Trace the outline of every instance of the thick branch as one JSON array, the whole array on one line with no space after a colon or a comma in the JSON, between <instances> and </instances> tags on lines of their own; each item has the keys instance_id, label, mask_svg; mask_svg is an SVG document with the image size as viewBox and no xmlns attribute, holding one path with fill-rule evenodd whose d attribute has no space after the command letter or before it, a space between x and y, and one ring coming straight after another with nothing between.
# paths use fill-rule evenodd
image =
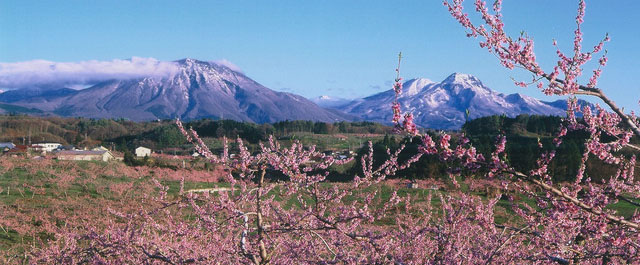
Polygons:
<instances>
[{"instance_id":1,"label":"thick branch","mask_svg":"<svg viewBox=\"0 0 640 265\"><path fill-rule=\"evenodd\" d=\"M630 117L623 113L621 109L617 107L615 103L605 95L604 94L603 92L598 89L601 96L599 96L611 109L627 123L636 136L640 137L640 129L633 121ZM580 86L581 88L584 86Z\"/></svg>"},{"instance_id":2,"label":"thick branch","mask_svg":"<svg viewBox=\"0 0 640 265\"><path fill-rule=\"evenodd\" d=\"M576 94L588 95L595 96L601 99L606 104L630 127L634 134L640 137L640 128L634 123L632 119L623 112L610 98L606 96L602 90L598 88L585 86L583 85L579 85L579 90ZM563 79L554 79L554 81L563 84L567 83ZM550 75L546 74L542 74L543 77L550 81L551 81Z\"/></svg>"},{"instance_id":3,"label":"thick branch","mask_svg":"<svg viewBox=\"0 0 640 265\"><path fill-rule=\"evenodd\" d=\"M175 263L171 261L171 260L164 256L159 254L151 254L148 252L143 248L141 248L143 253L148 257L148 258L162 261L166 263L174 265Z\"/></svg>"},{"instance_id":4,"label":"thick branch","mask_svg":"<svg viewBox=\"0 0 640 265\"><path fill-rule=\"evenodd\" d=\"M207 193L211 193L216 192L227 191L231 190L230 188L220 187L216 187L218 188L213 188L195 189L188 190L185 192L190 193L198 192Z\"/></svg>"},{"instance_id":5,"label":"thick branch","mask_svg":"<svg viewBox=\"0 0 640 265\"><path fill-rule=\"evenodd\" d=\"M638 151L640 151L640 146L638 146L631 144L626 144L625 146L635 150Z\"/></svg>"},{"instance_id":6,"label":"thick branch","mask_svg":"<svg viewBox=\"0 0 640 265\"><path fill-rule=\"evenodd\" d=\"M360 241L365 241L369 239L366 236L360 235L353 233L349 233L345 231L344 231L338 227L336 222L332 222L318 215L314 215L318 220L330 226L330 228L334 229L353 239L353 240ZM355 217L353 217L349 219L355 219Z\"/></svg>"},{"instance_id":7,"label":"thick branch","mask_svg":"<svg viewBox=\"0 0 640 265\"><path fill-rule=\"evenodd\" d=\"M634 201L621 195L619 195L615 197L617 198L633 205L637 207L640 207L640 203Z\"/></svg>"},{"instance_id":8,"label":"thick branch","mask_svg":"<svg viewBox=\"0 0 640 265\"><path fill-rule=\"evenodd\" d=\"M530 226L526 226L514 232L493 251L485 262L484 264L490 264L493 259L493 258L509 241L516 235L527 229Z\"/></svg>"},{"instance_id":9,"label":"thick branch","mask_svg":"<svg viewBox=\"0 0 640 265\"><path fill-rule=\"evenodd\" d=\"M266 171L265 169L262 169L259 180L258 184L258 188L256 200L257 214L256 223L258 235L258 240L261 260L260 264L269 264L269 255L267 255L266 247L264 243L265 237L262 212L262 202L264 178Z\"/></svg>"},{"instance_id":10,"label":"thick branch","mask_svg":"<svg viewBox=\"0 0 640 265\"><path fill-rule=\"evenodd\" d=\"M314 235L318 237L323 243L327 250L331 252L333 254L334 260L337 255L330 247L323 237L316 232L312 230L310 232Z\"/></svg>"},{"instance_id":11,"label":"thick branch","mask_svg":"<svg viewBox=\"0 0 640 265\"><path fill-rule=\"evenodd\" d=\"M640 230L640 224L628 221L620 217L605 213L586 204L574 197L550 185L545 183L542 181L528 176L523 173L514 171L512 172L508 172L513 174L522 179L526 180L535 184L539 186L545 190L554 194L570 202L586 211L596 215L600 215L605 217L610 221L616 223L638 230Z\"/></svg>"}]
</instances>

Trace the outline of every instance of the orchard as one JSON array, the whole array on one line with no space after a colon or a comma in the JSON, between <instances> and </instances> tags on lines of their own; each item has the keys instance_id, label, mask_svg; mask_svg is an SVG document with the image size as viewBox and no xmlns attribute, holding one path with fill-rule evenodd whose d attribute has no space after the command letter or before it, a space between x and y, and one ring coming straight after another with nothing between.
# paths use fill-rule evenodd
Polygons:
<instances>
[{"instance_id":1,"label":"orchard","mask_svg":"<svg viewBox=\"0 0 640 265\"><path fill-rule=\"evenodd\" d=\"M463 0L444 1L445 7L471 38L477 39L481 48L495 55L502 67L531 73L531 79L514 81L516 86L537 88L548 95L569 97L567 112L551 144L539 143L541 154L533 170L519 171L511 165L505 151L507 136L496 137L493 152L482 154L463 133L420 133L410 113L404 113L396 100L391 110L397 133L418 142L419 149L407 159L399 158L405 146L389 151L386 161L374 161L372 144L358 162L361 168L352 182L335 184L327 182L328 168L350 163L349 159L338 159L296 142L285 147L273 138L261 144L256 152L250 152L241 139L236 139L232 149L225 139L223 152L214 154L196 132L176 121L176 126L201 155L217 166L211 177L224 186L199 190L184 188L191 175L171 175L171 179L181 179L180 185L169 186L153 178L146 180L149 185L124 183L111 188L123 196L136 187L146 195L130 198L137 206L126 208L119 204L108 204L108 213L101 213L100 222L71 222L67 225L46 222L50 236L46 243L25 251L25 262L37 264L440 264L640 264L640 184L635 176L636 155L640 150L631 140L640 136L640 122L636 114L625 112L612 101L605 88L598 87L598 80L607 63L605 45L610 39L606 35L591 48L584 49L582 28L586 7L585 1L578 2L572 51L557 50L557 61L551 69L543 69L535 54L533 38L524 33L509 37L502 19L500 0L489 6L484 1L476 0L473 7L481 19L473 22L463 8ZM445 192L436 189L421 194L399 189L385 190L379 188L387 179L418 161L423 156L434 156L448 165L446 182L452 187ZM569 182L556 182L548 169L568 133L585 131L588 135L576 176ZM614 174L593 180L588 171L589 160L598 160L617 169ZM401 59L400 55L393 88L397 96L402 94ZM579 106L576 96L592 97L603 106ZM489 186L495 191L482 196L469 192L475 186ZM635 210L626 217L613 207L621 201ZM148 169L127 171L129 175L149 174ZM584 69L590 60L597 60L596 69ZM75 183L71 176L58 184ZM15 167L4 161L3 168Z\"/></svg>"}]
</instances>

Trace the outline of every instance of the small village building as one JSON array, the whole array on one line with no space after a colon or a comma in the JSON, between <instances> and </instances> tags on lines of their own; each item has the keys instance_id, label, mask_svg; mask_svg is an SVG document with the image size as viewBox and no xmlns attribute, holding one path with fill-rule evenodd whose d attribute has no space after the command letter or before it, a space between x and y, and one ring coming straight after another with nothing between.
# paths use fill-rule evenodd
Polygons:
<instances>
[{"instance_id":1,"label":"small village building","mask_svg":"<svg viewBox=\"0 0 640 265\"><path fill-rule=\"evenodd\" d=\"M15 145L15 147L7 151L5 154L6 155L14 157L21 156L28 156L29 146L25 145Z\"/></svg>"},{"instance_id":2,"label":"small village building","mask_svg":"<svg viewBox=\"0 0 640 265\"><path fill-rule=\"evenodd\" d=\"M407 188L411 189L415 189L419 188L419 184L415 182L411 181L413 182L411 182L407 184Z\"/></svg>"},{"instance_id":3,"label":"small village building","mask_svg":"<svg viewBox=\"0 0 640 265\"><path fill-rule=\"evenodd\" d=\"M93 160L104 161L114 160L116 158L108 151L97 151L75 150L69 151L60 151L56 153L56 155L58 160L80 160L89 161Z\"/></svg>"},{"instance_id":4,"label":"small village building","mask_svg":"<svg viewBox=\"0 0 640 265\"><path fill-rule=\"evenodd\" d=\"M56 149L63 145L59 143L37 143L39 144L34 144L34 146L38 146L41 147L41 150L47 152L51 152Z\"/></svg>"},{"instance_id":5,"label":"small village building","mask_svg":"<svg viewBox=\"0 0 640 265\"><path fill-rule=\"evenodd\" d=\"M135 149L135 153L137 157L142 157L149 156L150 158L151 154L151 149L144 147L139 147Z\"/></svg>"},{"instance_id":6,"label":"small village building","mask_svg":"<svg viewBox=\"0 0 640 265\"><path fill-rule=\"evenodd\" d=\"M102 146L100 146L93 148L92 151L108 151L108 149Z\"/></svg>"},{"instance_id":7,"label":"small village building","mask_svg":"<svg viewBox=\"0 0 640 265\"><path fill-rule=\"evenodd\" d=\"M43 146L37 145L28 145L27 148L29 152L34 153L40 153L42 154L46 152L46 151Z\"/></svg>"},{"instance_id":8,"label":"small village building","mask_svg":"<svg viewBox=\"0 0 640 265\"><path fill-rule=\"evenodd\" d=\"M120 152L116 151L110 151L110 152L114 157L115 160L119 161L123 161L124 159L124 154Z\"/></svg>"},{"instance_id":9,"label":"small village building","mask_svg":"<svg viewBox=\"0 0 640 265\"><path fill-rule=\"evenodd\" d=\"M12 142L0 142L0 151L2 152L6 152L16 147Z\"/></svg>"}]
</instances>

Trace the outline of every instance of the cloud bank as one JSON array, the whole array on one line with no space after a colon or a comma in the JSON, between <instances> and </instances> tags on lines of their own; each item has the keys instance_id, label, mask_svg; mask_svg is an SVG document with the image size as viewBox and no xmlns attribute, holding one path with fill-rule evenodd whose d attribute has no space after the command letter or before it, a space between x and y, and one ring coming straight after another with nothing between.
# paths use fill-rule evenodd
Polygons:
<instances>
[{"instance_id":1,"label":"cloud bank","mask_svg":"<svg viewBox=\"0 0 640 265\"><path fill-rule=\"evenodd\" d=\"M234 71L242 73L242 72L241 68L226 59L220 59L222 60L218 60L212 61L213 63L224 66Z\"/></svg>"},{"instance_id":2,"label":"cloud bank","mask_svg":"<svg viewBox=\"0 0 640 265\"><path fill-rule=\"evenodd\" d=\"M21 88L47 85L68 86L74 86L91 84L114 79L127 79L143 77L167 77L179 71L179 64L172 62L166 62L151 58L132 57L131 59L123 60L117 59L110 61L98 61L94 60L77 62L55 62L43 60L38 60L10 63L0 63L0 88ZM229 61L223 60L232 65Z\"/></svg>"}]
</instances>

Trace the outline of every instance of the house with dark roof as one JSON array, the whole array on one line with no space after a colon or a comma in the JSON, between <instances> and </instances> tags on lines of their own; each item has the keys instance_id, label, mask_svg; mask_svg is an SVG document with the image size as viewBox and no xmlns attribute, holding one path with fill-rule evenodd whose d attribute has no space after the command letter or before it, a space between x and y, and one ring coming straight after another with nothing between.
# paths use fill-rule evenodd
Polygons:
<instances>
[{"instance_id":1,"label":"house with dark roof","mask_svg":"<svg viewBox=\"0 0 640 265\"><path fill-rule=\"evenodd\" d=\"M78 150L75 146L71 145L62 145L55 149L54 152L58 151L69 150Z\"/></svg>"},{"instance_id":2,"label":"house with dark roof","mask_svg":"<svg viewBox=\"0 0 640 265\"><path fill-rule=\"evenodd\" d=\"M5 152L5 155L16 156L28 156L29 146L25 145L23 145L17 144L19 145L15 145L15 147Z\"/></svg>"}]
</instances>

